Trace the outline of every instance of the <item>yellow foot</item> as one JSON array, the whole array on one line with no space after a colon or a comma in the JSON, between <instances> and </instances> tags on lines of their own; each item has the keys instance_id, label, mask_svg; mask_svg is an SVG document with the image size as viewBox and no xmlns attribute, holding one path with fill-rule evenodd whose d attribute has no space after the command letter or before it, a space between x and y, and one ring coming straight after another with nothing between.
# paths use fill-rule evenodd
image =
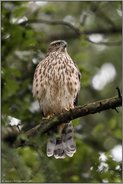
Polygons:
<instances>
[{"instance_id":1,"label":"yellow foot","mask_svg":"<svg viewBox=\"0 0 123 184\"><path fill-rule=\"evenodd\" d=\"M69 108L65 108L66 112L67 111L74 109L74 106L70 106Z\"/></svg>"},{"instance_id":2,"label":"yellow foot","mask_svg":"<svg viewBox=\"0 0 123 184\"><path fill-rule=\"evenodd\" d=\"M71 108L70 106L70 110L74 109L74 106L72 106Z\"/></svg>"},{"instance_id":3,"label":"yellow foot","mask_svg":"<svg viewBox=\"0 0 123 184\"><path fill-rule=\"evenodd\" d=\"M49 115L45 117L42 117L43 120L46 120L51 118L55 115Z\"/></svg>"},{"instance_id":4,"label":"yellow foot","mask_svg":"<svg viewBox=\"0 0 123 184\"><path fill-rule=\"evenodd\" d=\"M71 109L66 107L65 110L68 111Z\"/></svg>"}]
</instances>

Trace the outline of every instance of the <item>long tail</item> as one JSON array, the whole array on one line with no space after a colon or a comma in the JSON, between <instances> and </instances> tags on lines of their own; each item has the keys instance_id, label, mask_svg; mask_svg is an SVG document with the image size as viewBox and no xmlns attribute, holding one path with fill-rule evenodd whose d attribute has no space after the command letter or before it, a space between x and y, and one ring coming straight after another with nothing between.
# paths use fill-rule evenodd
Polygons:
<instances>
[{"instance_id":1,"label":"long tail","mask_svg":"<svg viewBox=\"0 0 123 184\"><path fill-rule=\"evenodd\" d=\"M50 138L47 145L47 156L49 157L53 156L57 159L62 159L66 157L67 156L72 157L76 151L76 145L73 138L73 127L71 122L65 125L61 134L59 137L55 137L55 135Z\"/></svg>"}]
</instances>

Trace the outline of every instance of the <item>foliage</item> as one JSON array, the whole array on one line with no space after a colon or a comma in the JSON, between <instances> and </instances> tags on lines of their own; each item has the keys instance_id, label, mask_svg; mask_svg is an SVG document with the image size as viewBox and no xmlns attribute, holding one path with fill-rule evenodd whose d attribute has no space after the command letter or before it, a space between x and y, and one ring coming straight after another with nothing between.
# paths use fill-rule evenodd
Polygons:
<instances>
[{"instance_id":1,"label":"foliage","mask_svg":"<svg viewBox=\"0 0 123 184\"><path fill-rule=\"evenodd\" d=\"M35 101L32 95L32 83L34 71L37 64L45 55L49 42L55 39L65 39L68 43L68 52L78 66L82 74L81 81L81 89L79 97L79 104L85 104L94 101L111 97L116 95L116 86L121 87L121 32L115 31L121 28L121 1L103 2L104 1L77 2L22 2L8 1L0 3L2 4L2 62L1 68L2 72L2 117L10 116L21 120L23 125L23 130L29 129L39 122L41 118L41 114L39 109L34 110L33 106ZM99 183L108 181L113 183L117 182L121 182L121 162L114 158L111 151L114 147L121 144L122 135L121 134L121 110L118 109L119 113L112 110L84 117L73 121L75 128L75 134L77 145L77 152L74 157L61 160L56 160L53 158L47 158L45 150L47 136L41 137L39 136L32 140L33 145L14 149L4 143L2 145L2 181L7 182L77 182L81 183L88 182L92 182ZM103 65L108 63L114 69L103 75L103 81L99 81L100 84L115 72L114 77L100 89L95 88L93 81L95 75L99 74ZM80 35L76 33L71 27L63 25L52 25L45 23L36 22L37 19L53 21L58 20L65 21L71 24L81 31ZM107 161L102 161L100 157L101 152L105 155ZM3 126L6 123L3 117ZM89 34L95 32L99 34Z\"/></svg>"}]
</instances>

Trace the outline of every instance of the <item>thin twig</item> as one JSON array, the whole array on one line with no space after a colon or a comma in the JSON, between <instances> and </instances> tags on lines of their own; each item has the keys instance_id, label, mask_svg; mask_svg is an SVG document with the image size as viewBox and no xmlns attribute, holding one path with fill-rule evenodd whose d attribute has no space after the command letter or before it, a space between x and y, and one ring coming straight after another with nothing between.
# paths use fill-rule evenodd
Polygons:
<instances>
[{"instance_id":1,"label":"thin twig","mask_svg":"<svg viewBox=\"0 0 123 184\"><path fill-rule=\"evenodd\" d=\"M121 40L117 41L109 42L111 41L107 41L103 42L105 41L95 42L93 41L88 38L86 40L90 42L91 43L95 44L96 45L100 45L113 46L118 46L122 44L122 41Z\"/></svg>"},{"instance_id":2,"label":"thin twig","mask_svg":"<svg viewBox=\"0 0 123 184\"><path fill-rule=\"evenodd\" d=\"M36 23L40 24L39 23L43 24L56 25L63 25L68 27L72 29L76 34L80 34L80 30L72 24L68 22L61 20L51 20L37 19L28 19L30 20L26 20L21 23L20 24L20 25L24 25L28 23L31 24L38 24Z\"/></svg>"},{"instance_id":3,"label":"thin twig","mask_svg":"<svg viewBox=\"0 0 123 184\"><path fill-rule=\"evenodd\" d=\"M79 36L81 36L83 34L87 35L94 34L99 34L97 33L104 34L109 34L114 33L112 34L118 33L122 33L122 27L116 27L115 29L115 27L108 29L99 28L94 30L85 30L85 29L81 31L78 27L76 27L72 24L68 22L61 20L53 20L37 19L30 19L26 20L19 24L19 25L34 24L40 24L38 23L42 24L57 25L61 25L66 26L72 29L75 33L76 34Z\"/></svg>"}]
</instances>

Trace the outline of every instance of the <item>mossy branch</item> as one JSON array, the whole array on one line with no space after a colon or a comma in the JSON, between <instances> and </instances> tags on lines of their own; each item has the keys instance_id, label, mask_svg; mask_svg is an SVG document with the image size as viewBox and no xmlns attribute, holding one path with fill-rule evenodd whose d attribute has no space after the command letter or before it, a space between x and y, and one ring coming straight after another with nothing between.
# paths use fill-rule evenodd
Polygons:
<instances>
[{"instance_id":1,"label":"mossy branch","mask_svg":"<svg viewBox=\"0 0 123 184\"><path fill-rule=\"evenodd\" d=\"M27 139L18 139L15 141L19 134L20 138L21 138L21 131L20 133L16 131L12 131L7 134L2 136L3 140L16 147L27 145L28 141L29 143L29 138L34 136L38 134L39 135L41 135L45 133L50 131L50 130L63 123L66 123L74 119L92 114L99 113L99 112L107 110L112 109L116 110L118 112L116 108L122 106L122 97L120 93L119 88L117 88L118 92L118 96L102 100L87 104L88 105L79 106L75 107L75 108L60 114L57 116L53 116L52 118L48 119L42 119L40 123L38 125L23 133ZM11 140L13 141L10 141Z\"/></svg>"},{"instance_id":2,"label":"mossy branch","mask_svg":"<svg viewBox=\"0 0 123 184\"><path fill-rule=\"evenodd\" d=\"M32 136L36 134L38 132L40 132L40 134L46 133L47 132L53 128L61 124L66 122L66 123L74 119L81 117L86 116L90 114L94 114L99 112L111 109L115 109L117 112L117 109L116 108L122 105L122 98L118 96L119 97L115 96L115 97L98 101L92 103L86 104L88 105L79 106L75 107L75 108L60 114L60 115L52 117L52 118L44 120L41 121L39 125L38 125L26 132L27 136Z\"/></svg>"}]
</instances>

